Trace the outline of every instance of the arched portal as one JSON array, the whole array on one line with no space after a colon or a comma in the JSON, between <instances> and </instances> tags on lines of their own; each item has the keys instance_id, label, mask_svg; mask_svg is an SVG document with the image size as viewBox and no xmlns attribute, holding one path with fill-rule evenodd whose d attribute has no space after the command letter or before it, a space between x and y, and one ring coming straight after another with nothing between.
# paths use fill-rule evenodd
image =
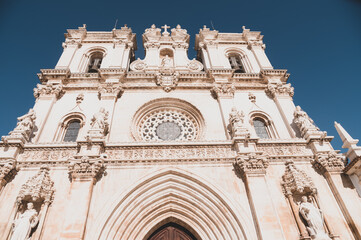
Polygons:
<instances>
[{"instance_id":1,"label":"arched portal","mask_svg":"<svg viewBox=\"0 0 361 240\"><path fill-rule=\"evenodd\" d=\"M255 235L250 224L252 221L248 216L247 212L238 204L236 208L231 201L220 191L215 186L196 175L174 167L160 170L143 178L130 188L130 191L114 195L114 200L113 204L105 204L104 212L99 216L91 229L87 234L91 239L97 239L108 240L112 239L133 240L147 240L153 232L165 223L174 222L190 231L197 240L206 240L210 239L225 240L229 240L256 239Z\"/></svg>"},{"instance_id":2,"label":"arched portal","mask_svg":"<svg viewBox=\"0 0 361 240\"><path fill-rule=\"evenodd\" d=\"M173 222L168 222L170 223L165 224L152 233L150 237L147 238L147 240L198 240L189 230Z\"/></svg>"}]
</instances>

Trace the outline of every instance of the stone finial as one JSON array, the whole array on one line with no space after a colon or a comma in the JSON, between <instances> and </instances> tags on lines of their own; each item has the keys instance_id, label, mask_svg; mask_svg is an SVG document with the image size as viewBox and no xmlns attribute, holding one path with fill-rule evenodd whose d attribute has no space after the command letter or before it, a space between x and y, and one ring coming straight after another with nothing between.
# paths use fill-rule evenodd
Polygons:
<instances>
[{"instance_id":1,"label":"stone finial","mask_svg":"<svg viewBox=\"0 0 361 240\"><path fill-rule=\"evenodd\" d=\"M53 200L54 189L53 187L54 183L53 182L50 178L49 171L49 167L45 165L43 165L35 176L31 177L25 184L23 184L17 198L17 203L19 204L24 200L29 200L33 202L42 201L45 203L51 203Z\"/></svg>"},{"instance_id":2,"label":"stone finial","mask_svg":"<svg viewBox=\"0 0 361 240\"><path fill-rule=\"evenodd\" d=\"M249 130L244 126L244 118L245 116L242 110L240 113L234 106L232 109L232 110L229 115L229 121L231 129L231 135L233 138L236 137L240 137L249 138L250 136Z\"/></svg>"},{"instance_id":3,"label":"stone finial","mask_svg":"<svg viewBox=\"0 0 361 240\"><path fill-rule=\"evenodd\" d=\"M211 89L211 93L212 95L215 99L222 98L233 98L235 92L235 88L233 84L219 84L221 85L216 85Z\"/></svg>"},{"instance_id":4,"label":"stone finial","mask_svg":"<svg viewBox=\"0 0 361 240\"><path fill-rule=\"evenodd\" d=\"M335 120L334 124L337 131L343 143L342 149L343 148L352 148L356 147L356 144L360 141L357 139L353 139L349 134L342 126L342 125L338 123Z\"/></svg>"},{"instance_id":5,"label":"stone finial","mask_svg":"<svg viewBox=\"0 0 361 240\"><path fill-rule=\"evenodd\" d=\"M79 160L81 161L73 159L69 161L68 170L70 180L81 179L85 180L89 179L90 180L92 179L96 181L100 179L105 171L106 166L105 168L104 162L102 157L94 160L90 160L88 156L84 156Z\"/></svg>"},{"instance_id":6,"label":"stone finial","mask_svg":"<svg viewBox=\"0 0 361 240\"><path fill-rule=\"evenodd\" d=\"M345 163L345 157L340 154L338 154L334 151L330 151L328 152L324 152L316 154L314 158L311 162L314 166L317 169L322 171L323 173L324 171L331 172L340 172L344 169Z\"/></svg>"},{"instance_id":7,"label":"stone finial","mask_svg":"<svg viewBox=\"0 0 361 240\"><path fill-rule=\"evenodd\" d=\"M289 160L285 162L286 168L284 175L282 177L282 184L284 193L287 197L287 195L298 194L302 195L309 194L315 194L317 191L311 179L304 171L297 168L292 160Z\"/></svg>"},{"instance_id":8,"label":"stone finial","mask_svg":"<svg viewBox=\"0 0 361 240\"><path fill-rule=\"evenodd\" d=\"M234 165L235 169L241 173L242 175L249 174L265 174L266 172L267 167L269 166L269 162L266 156L257 154L255 153L248 153L250 154L242 155L238 155L235 160Z\"/></svg>"}]
</instances>

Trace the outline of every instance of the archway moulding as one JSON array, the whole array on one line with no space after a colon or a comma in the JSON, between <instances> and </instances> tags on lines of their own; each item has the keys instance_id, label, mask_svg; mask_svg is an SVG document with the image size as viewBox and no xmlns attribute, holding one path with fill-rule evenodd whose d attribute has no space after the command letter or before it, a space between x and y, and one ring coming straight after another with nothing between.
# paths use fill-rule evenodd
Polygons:
<instances>
[{"instance_id":1,"label":"archway moulding","mask_svg":"<svg viewBox=\"0 0 361 240\"><path fill-rule=\"evenodd\" d=\"M216 187L200 177L194 174L178 168L164 168L146 176L133 185L129 187L130 191L114 194L114 197L106 203L104 208L96 218L86 235L85 239L140 239L145 240L160 224L173 219L183 223L183 226L187 226L191 232L195 233L199 238L204 240L209 239L229 240L234 239L256 239L252 224L252 220L248 217L248 212L239 205L235 206L235 202L230 201L229 198Z\"/></svg>"}]
</instances>

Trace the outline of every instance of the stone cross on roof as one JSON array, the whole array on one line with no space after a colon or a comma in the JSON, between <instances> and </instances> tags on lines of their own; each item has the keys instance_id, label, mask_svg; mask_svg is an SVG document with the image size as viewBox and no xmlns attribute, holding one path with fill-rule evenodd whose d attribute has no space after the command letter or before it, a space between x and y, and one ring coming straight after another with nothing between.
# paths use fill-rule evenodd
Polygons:
<instances>
[{"instance_id":1,"label":"stone cross on roof","mask_svg":"<svg viewBox=\"0 0 361 240\"><path fill-rule=\"evenodd\" d=\"M163 35L164 35L168 36L169 34L170 33L166 30L169 28L170 30L170 26L167 26L166 24L160 28L163 28L164 30Z\"/></svg>"}]
</instances>

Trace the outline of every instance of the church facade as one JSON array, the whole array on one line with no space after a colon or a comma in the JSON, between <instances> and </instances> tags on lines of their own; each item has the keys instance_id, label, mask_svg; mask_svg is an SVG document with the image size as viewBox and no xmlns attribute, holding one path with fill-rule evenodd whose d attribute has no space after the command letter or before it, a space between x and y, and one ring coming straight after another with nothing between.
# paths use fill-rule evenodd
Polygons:
<instances>
[{"instance_id":1,"label":"church facade","mask_svg":"<svg viewBox=\"0 0 361 240\"><path fill-rule=\"evenodd\" d=\"M188 59L189 34L179 26L158 28L153 24L142 36L145 53L144 59L135 59L134 54L137 48L136 35L127 26L107 32L88 31L85 26L67 30L62 54L54 69L42 69L38 75L40 82L34 89L35 105L29 112L18 118L15 129L0 140L0 239L9 240L41 239L132 240L255 240L338 239L342 240L361 239L361 209L360 164L361 148L339 123L334 123L348 153L340 154L330 143L333 137L320 130L302 108L293 104L294 89L288 82L289 74L286 70L273 68L265 53L262 33L243 28L242 33L224 33L203 27L196 36L195 46L197 59Z\"/></svg>"}]
</instances>

